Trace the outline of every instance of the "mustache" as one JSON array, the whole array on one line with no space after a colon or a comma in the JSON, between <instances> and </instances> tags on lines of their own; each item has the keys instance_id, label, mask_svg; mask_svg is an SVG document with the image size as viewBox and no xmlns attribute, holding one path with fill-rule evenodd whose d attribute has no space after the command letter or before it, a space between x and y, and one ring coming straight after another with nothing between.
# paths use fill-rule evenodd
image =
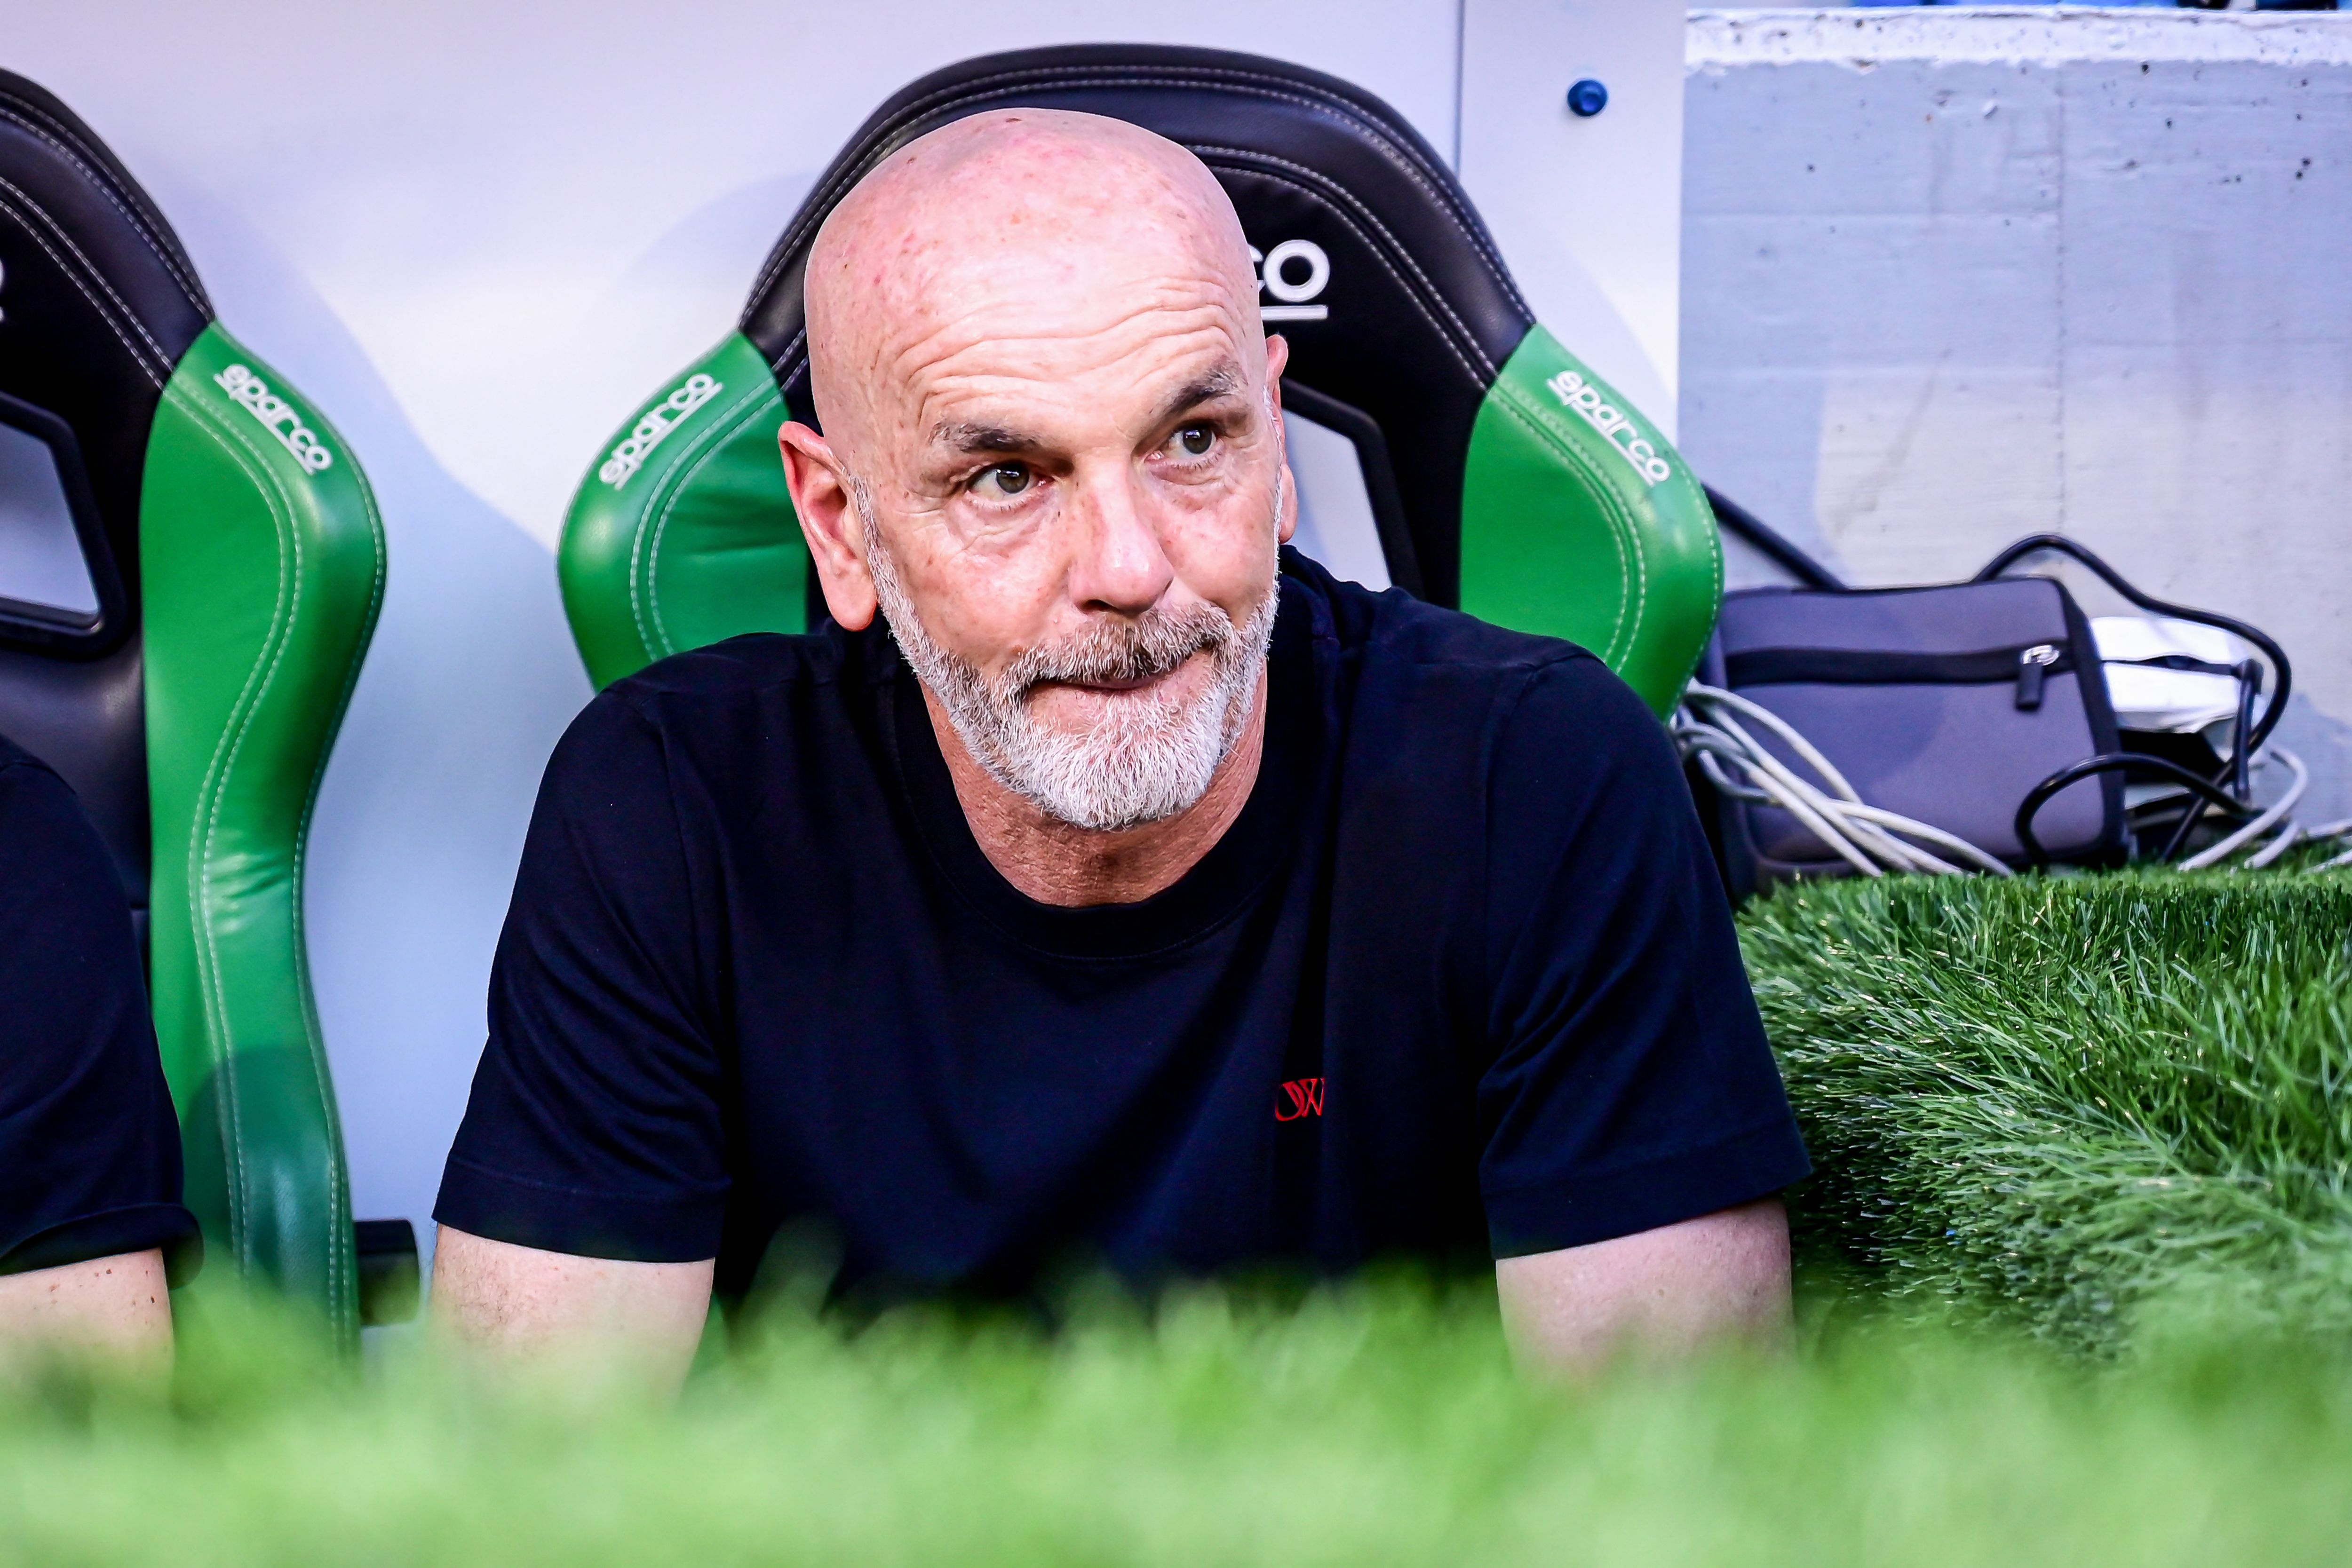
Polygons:
<instances>
[{"instance_id":1,"label":"mustache","mask_svg":"<svg viewBox=\"0 0 2352 1568\"><path fill-rule=\"evenodd\" d=\"M1050 683L1100 684L1150 681L1171 672L1200 652L1219 653L1233 643L1238 632L1230 616L1213 604L1197 603L1169 609L1155 607L1131 622L1099 622L1070 635L1019 653L993 683L1001 702L1023 701L1039 685Z\"/></svg>"}]
</instances>

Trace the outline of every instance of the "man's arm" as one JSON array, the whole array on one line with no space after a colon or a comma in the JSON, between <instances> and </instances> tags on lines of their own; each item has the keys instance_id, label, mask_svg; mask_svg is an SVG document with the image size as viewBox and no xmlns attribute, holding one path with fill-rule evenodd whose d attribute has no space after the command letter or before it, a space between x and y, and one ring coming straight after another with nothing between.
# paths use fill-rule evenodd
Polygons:
<instances>
[{"instance_id":1,"label":"man's arm","mask_svg":"<svg viewBox=\"0 0 2352 1568\"><path fill-rule=\"evenodd\" d=\"M1622 1354L1681 1354L1718 1341L1780 1346L1789 1340L1791 1315L1790 1246L1786 1213L1779 1198L1768 1198L1636 1234L1559 1250L1497 1260L1496 1275L1506 1335L1523 1367L1581 1375L1598 1371Z\"/></svg>"},{"instance_id":2,"label":"man's arm","mask_svg":"<svg viewBox=\"0 0 2352 1568\"><path fill-rule=\"evenodd\" d=\"M165 1267L160 1248L0 1277L0 1345L11 1361L48 1354L95 1356L132 1370L161 1372L169 1368L173 1352L173 1328Z\"/></svg>"},{"instance_id":3,"label":"man's arm","mask_svg":"<svg viewBox=\"0 0 2352 1568\"><path fill-rule=\"evenodd\" d=\"M498 1362L522 1365L575 1354L599 1367L618 1364L666 1393L681 1385L697 1350L709 1307L715 1260L681 1263L650 1263L574 1256L488 1239L445 1226L439 1227L430 1295L430 1316L436 1332Z\"/></svg>"}]
</instances>

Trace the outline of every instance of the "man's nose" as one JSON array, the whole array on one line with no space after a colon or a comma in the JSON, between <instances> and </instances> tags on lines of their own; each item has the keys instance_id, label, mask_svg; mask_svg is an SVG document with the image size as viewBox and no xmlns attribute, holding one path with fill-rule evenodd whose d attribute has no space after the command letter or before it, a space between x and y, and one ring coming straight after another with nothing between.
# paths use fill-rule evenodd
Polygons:
<instances>
[{"instance_id":1,"label":"man's nose","mask_svg":"<svg viewBox=\"0 0 2352 1568\"><path fill-rule=\"evenodd\" d=\"M1070 591L1081 608L1138 616L1159 602L1173 580L1174 571L1150 513L1129 476L1104 476L1080 487L1076 552L1070 570Z\"/></svg>"}]
</instances>

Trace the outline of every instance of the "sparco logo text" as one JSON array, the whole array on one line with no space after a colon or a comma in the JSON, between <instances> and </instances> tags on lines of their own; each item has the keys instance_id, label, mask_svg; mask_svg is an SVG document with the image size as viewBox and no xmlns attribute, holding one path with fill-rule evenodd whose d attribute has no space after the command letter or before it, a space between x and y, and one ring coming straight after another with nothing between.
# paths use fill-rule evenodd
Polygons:
<instances>
[{"instance_id":1,"label":"sparco logo text","mask_svg":"<svg viewBox=\"0 0 2352 1568\"><path fill-rule=\"evenodd\" d=\"M1575 371L1562 371L1545 383L1563 402L1597 431L1626 457L1651 487L1670 476L1673 465L1644 439L1633 434L1634 428L1627 413L1603 401L1600 392Z\"/></svg>"},{"instance_id":2,"label":"sparco logo text","mask_svg":"<svg viewBox=\"0 0 2352 1568\"><path fill-rule=\"evenodd\" d=\"M287 400L272 392L266 382L242 363L232 363L213 379L235 401L264 424L308 474L315 475L333 465L332 452L302 423L299 412Z\"/></svg>"},{"instance_id":3,"label":"sparco logo text","mask_svg":"<svg viewBox=\"0 0 2352 1568\"><path fill-rule=\"evenodd\" d=\"M697 372L649 410L616 446L598 470L598 478L616 490L621 488L678 423L720 392L724 385L707 373Z\"/></svg>"}]
</instances>

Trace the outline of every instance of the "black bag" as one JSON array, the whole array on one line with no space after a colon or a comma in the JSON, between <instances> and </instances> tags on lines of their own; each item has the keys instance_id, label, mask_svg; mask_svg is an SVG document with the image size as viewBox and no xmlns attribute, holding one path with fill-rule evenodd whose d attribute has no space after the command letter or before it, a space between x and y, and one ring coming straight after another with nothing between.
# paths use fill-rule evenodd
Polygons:
<instances>
[{"instance_id":1,"label":"black bag","mask_svg":"<svg viewBox=\"0 0 2352 1568\"><path fill-rule=\"evenodd\" d=\"M2041 781L2088 758L2117 752L2120 741L2086 619L2063 586L2051 579L2026 578L1938 587L1859 591L1761 588L1728 594L1700 679L1764 706L1816 745L1868 803L1941 828L2010 862L2025 859L2013 826L2019 805ZM1746 867L1734 894L1794 875L1843 873L1848 864L1785 810L1725 799L1718 818L1726 867ZM2051 858L2082 864L2120 860L2123 844L2123 776L2111 772L2082 779L2058 792L2038 814L2035 832ZM1781 760L1800 767L1786 743L1759 726L1755 734Z\"/></svg>"},{"instance_id":2,"label":"black bag","mask_svg":"<svg viewBox=\"0 0 2352 1568\"><path fill-rule=\"evenodd\" d=\"M1810 585L1730 592L1697 678L1767 708L1811 742L1867 803L1953 833L2009 863L2118 864L2134 847L2125 810L2126 782L2157 779L2175 788L2177 832L2165 852L2177 849L2209 801L2242 815L2245 762L2280 716L2290 678L2283 652L2263 633L2229 618L2149 599L2092 553L2059 536L2033 536L2008 548L1968 583L1853 591L1752 517L1710 491L1720 521ZM2261 670L2251 663L2225 668L2244 683L2233 755L2238 791L2224 790L2231 771L2212 751L2167 757L2195 737L2119 733L2090 623L2063 585L2050 578L2001 576L2016 560L2046 549L2078 559L2134 603L2160 614L2219 626L2254 643L2272 660L2279 679L2260 723L2249 722ZM1691 779L1734 899L1792 876L1846 873L1850 864L1788 810L1717 792L1696 765ZM1776 758L1811 777L1786 741L1759 723L1748 729Z\"/></svg>"}]
</instances>

